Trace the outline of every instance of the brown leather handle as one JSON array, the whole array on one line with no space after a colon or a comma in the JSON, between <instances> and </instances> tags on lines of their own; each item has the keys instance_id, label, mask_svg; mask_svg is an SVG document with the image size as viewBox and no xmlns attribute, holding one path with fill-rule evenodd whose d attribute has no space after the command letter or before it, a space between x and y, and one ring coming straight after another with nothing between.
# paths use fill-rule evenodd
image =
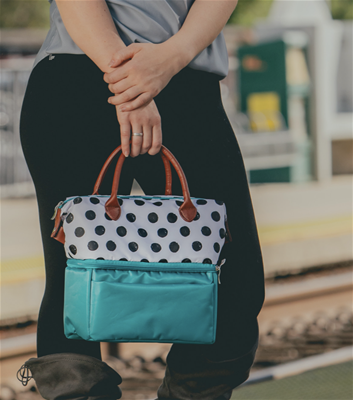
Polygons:
<instances>
[{"instance_id":1,"label":"brown leather handle","mask_svg":"<svg viewBox=\"0 0 353 400\"><path fill-rule=\"evenodd\" d=\"M179 163L171 152L162 144L160 152L163 160L164 161L163 155L167 160L164 164L166 167L166 162L171 163L175 169L177 173L181 183L184 200L183 204L179 208L179 214L185 221L190 222L196 218L197 210L191 200L187 181L184 173ZM120 178L122 167L126 157L122 153L119 158L116 167L114 175L111 196L107 201L105 205L105 209L108 216L113 220L118 220L121 214L121 208L117 196Z\"/></svg>"},{"instance_id":2,"label":"brown leather handle","mask_svg":"<svg viewBox=\"0 0 353 400\"><path fill-rule=\"evenodd\" d=\"M121 145L120 145L112 152L104 164L100 172L95 184L94 188L93 195L97 195L103 179L110 165L114 158L119 152L121 149ZM164 165L166 180L165 191L165 195L171 195L172 193L172 175L170 163L168 159L160 152L159 154L161 155ZM130 145L132 141L133 140L130 140Z\"/></svg>"}]
</instances>

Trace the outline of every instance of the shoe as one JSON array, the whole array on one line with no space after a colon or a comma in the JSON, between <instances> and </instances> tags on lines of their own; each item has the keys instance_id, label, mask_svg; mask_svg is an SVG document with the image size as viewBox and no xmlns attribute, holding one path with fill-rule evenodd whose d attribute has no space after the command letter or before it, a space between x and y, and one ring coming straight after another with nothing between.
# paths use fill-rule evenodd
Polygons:
<instances>
[{"instance_id":1,"label":"shoe","mask_svg":"<svg viewBox=\"0 0 353 400\"><path fill-rule=\"evenodd\" d=\"M123 381L118 373L104 362L96 358L85 355L73 353L58 353L35 358L31 358L25 362L17 372L17 379L21 381L25 387L32 377L35 381L39 392L44 399L49 400L116 400L121 398L122 394L118 385Z\"/></svg>"}]
</instances>

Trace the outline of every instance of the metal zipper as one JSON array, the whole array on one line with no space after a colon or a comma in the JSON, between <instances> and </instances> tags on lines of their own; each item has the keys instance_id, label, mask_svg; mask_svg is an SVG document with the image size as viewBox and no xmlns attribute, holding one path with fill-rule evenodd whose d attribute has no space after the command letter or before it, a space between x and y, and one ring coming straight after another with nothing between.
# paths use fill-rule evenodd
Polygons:
<instances>
[{"instance_id":1,"label":"metal zipper","mask_svg":"<svg viewBox=\"0 0 353 400\"><path fill-rule=\"evenodd\" d=\"M56 57L52 54L49 54L49 60L51 60L55 58Z\"/></svg>"},{"instance_id":2,"label":"metal zipper","mask_svg":"<svg viewBox=\"0 0 353 400\"><path fill-rule=\"evenodd\" d=\"M221 274L221 268L224 263L225 263L226 259L222 259L220 264L215 266L216 270L218 273L218 283L221 284L220 276Z\"/></svg>"}]
</instances>

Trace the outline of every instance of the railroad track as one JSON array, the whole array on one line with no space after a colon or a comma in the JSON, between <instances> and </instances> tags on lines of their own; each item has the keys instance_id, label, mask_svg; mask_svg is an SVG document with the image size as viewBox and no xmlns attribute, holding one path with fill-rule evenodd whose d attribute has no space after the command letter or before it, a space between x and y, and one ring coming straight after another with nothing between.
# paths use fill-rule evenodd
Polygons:
<instances>
[{"instance_id":1,"label":"railroad track","mask_svg":"<svg viewBox=\"0 0 353 400\"><path fill-rule=\"evenodd\" d=\"M290 277L274 282L268 282L266 289L266 300L259 316L260 342L253 368L253 372L266 368L352 345L353 322L352 303L352 266L335 270ZM103 358L119 372L123 378L122 388L125 400L140 400L153 398L164 374L165 360L170 344L145 344L123 343L119 345L120 360L109 356L107 345L102 346ZM20 328L16 325L15 321L2 324L0 340L2 377L3 384L7 384L17 392L25 389L15 380L15 373L22 362L31 356L35 357L35 340L36 322L33 318L26 321L18 321ZM34 400L41 399L34 392L17 394L16 400Z\"/></svg>"}]
</instances>

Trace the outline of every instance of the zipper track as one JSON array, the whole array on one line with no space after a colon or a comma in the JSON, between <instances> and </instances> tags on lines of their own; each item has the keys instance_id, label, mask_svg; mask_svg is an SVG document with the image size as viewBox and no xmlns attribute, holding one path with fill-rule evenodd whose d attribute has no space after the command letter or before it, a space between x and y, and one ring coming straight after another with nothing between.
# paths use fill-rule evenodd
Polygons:
<instances>
[{"instance_id":1,"label":"zipper track","mask_svg":"<svg viewBox=\"0 0 353 400\"><path fill-rule=\"evenodd\" d=\"M185 198L182 196L176 196L178 195L172 196L161 196L163 195L157 196L137 195L128 195L130 196L124 195L118 195L117 197L122 199L127 198L132 198L153 199L174 199L174 198L178 199ZM111 196L107 195L82 195L80 196L72 196L63 201L58 207L58 208L62 208L66 203L76 198L77 197L104 197L108 198ZM193 197L189 197L192 199L202 199L204 198ZM204 199L207 200L209 199Z\"/></svg>"},{"instance_id":2,"label":"zipper track","mask_svg":"<svg viewBox=\"0 0 353 400\"><path fill-rule=\"evenodd\" d=\"M77 268L98 269L110 269L133 270L143 270L159 272L161 271L176 272L212 272L217 273L216 264L203 264L199 265L198 263L160 263L162 266L161 267L151 266L147 263L140 262L141 266L131 265L138 262L130 261L106 260L94 260L94 263L90 260L67 259L67 267Z\"/></svg>"}]
</instances>

